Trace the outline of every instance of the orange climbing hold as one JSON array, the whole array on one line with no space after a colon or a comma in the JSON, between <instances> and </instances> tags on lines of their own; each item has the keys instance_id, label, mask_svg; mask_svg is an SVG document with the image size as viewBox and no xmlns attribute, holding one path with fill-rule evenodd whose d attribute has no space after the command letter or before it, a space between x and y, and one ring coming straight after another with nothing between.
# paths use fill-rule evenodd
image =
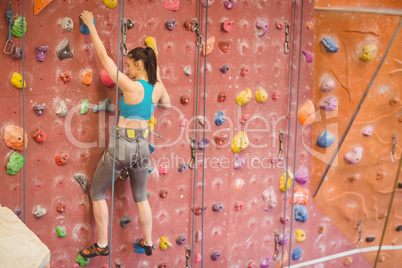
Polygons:
<instances>
[{"instance_id":1,"label":"orange climbing hold","mask_svg":"<svg viewBox=\"0 0 402 268\"><path fill-rule=\"evenodd\" d=\"M281 257L281 259L277 265L276 264L276 268L280 268L284 266L282 265L287 262L286 261L288 260L288 255L287 251L284 251L283 256L283 260Z\"/></svg>"},{"instance_id":2,"label":"orange climbing hold","mask_svg":"<svg viewBox=\"0 0 402 268\"><path fill-rule=\"evenodd\" d=\"M308 101L302 105L298 112L298 119L300 123L304 126L305 126L309 125L313 123L315 119L315 111L313 103L310 101Z\"/></svg>"},{"instance_id":3,"label":"orange climbing hold","mask_svg":"<svg viewBox=\"0 0 402 268\"><path fill-rule=\"evenodd\" d=\"M12 149L23 151L23 145L24 141L23 136L23 129L18 126L12 125L7 125L4 129L4 140L6 144L6 146L10 147ZM25 149L27 148L28 144L28 137L26 133L25 134Z\"/></svg>"},{"instance_id":4,"label":"orange climbing hold","mask_svg":"<svg viewBox=\"0 0 402 268\"><path fill-rule=\"evenodd\" d=\"M52 2L54 0L35 0L34 7L34 15L36 15L45 8L48 4Z\"/></svg>"},{"instance_id":5,"label":"orange climbing hold","mask_svg":"<svg viewBox=\"0 0 402 268\"><path fill-rule=\"evenodd\" d=\"M215 42L215 36L213 36L207 40L207 46L205 49L205 43L203 43L202 56L204 56L208 55L212 52Z\"/></svg>"},{"instance_id":6,"label":"orange climbing hold","mask_svg":"<svg viewBox=\"0 0 402 268\"><path fill-rule=\"evenodd\" d=\"M294 204L298 203L296 204L306 205L309 200L309 192L308 190L303 188L298 185L295 185L294 192L294 199L293 201L291 197L289 200L290 204L292 204L292 200Z\"/></svg>"},{"instance_id":7,"label":"orange climbing hold","mask_svg":"<svg viewBox=\"0 0 402 268\"><path fill-rule=\"evenodd\" d=\"M89 86L91 84L92 80L92 69L89 69L85 70L85 71L82 76L82 83L87 86Z\"/></svg>"}]
</instances>

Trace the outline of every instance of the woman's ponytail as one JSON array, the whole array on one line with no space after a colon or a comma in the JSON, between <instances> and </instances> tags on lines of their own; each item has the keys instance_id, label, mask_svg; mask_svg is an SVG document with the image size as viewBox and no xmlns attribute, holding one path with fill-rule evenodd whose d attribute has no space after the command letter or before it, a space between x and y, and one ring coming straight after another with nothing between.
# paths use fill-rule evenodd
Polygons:
<instances>
[{"instance_id":1,"label":"woman's ponytail","mask_svg":"<svg viewBox=\"0 0 402 268\"><path fill-rule=\"evenodd\" d=\"M155 85L157 81L157 62L155 53L153 49L149 47L147 47L146 50L146 54L148 55L147 60L147 62L145 62L145 66L148 76L149 83L152 85Z\"/></svg>"}]
</instances>

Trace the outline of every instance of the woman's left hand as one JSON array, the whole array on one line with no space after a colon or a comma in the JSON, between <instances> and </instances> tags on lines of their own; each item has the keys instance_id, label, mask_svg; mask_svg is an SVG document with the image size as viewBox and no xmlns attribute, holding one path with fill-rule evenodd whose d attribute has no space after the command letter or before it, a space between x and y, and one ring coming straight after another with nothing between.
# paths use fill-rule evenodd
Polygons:
<instances>
[{"instance_id":1,"label":"woman's left hand","mask_svg":"<svg viewBox=\"0 0 402 268\"><path fill-rule=\"evenodd\" d=\"M85 10L81 13L80 18L82 19L83 23L84 23L89 27L91 25L95 25L93 24L94 18L92 12Z\"/></svg>"}]
</instances>

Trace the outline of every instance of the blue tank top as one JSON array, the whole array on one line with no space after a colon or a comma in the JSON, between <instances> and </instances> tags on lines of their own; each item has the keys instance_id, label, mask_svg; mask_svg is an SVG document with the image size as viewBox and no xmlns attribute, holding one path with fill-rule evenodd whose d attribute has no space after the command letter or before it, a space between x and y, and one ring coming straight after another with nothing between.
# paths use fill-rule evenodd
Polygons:
<instances>
[{"instance_id":1,"label":"blue tank top","mask_svg":"<svg viewBox=\"0 0 402 268\"><path fill-rule=\"evenodd\" d=\"M120 100L119 104L120 108L120 115L124 118L131 119L135 119L150 120L155 108L155 106L152 100L152 96L153 92L155 86L153 86L148 82L144 80L140 79L135 81L137 81L141 83L144 88L144 95L143 99L140 103L133 105L126 104L124 100L124 95Z\"/></svg>"}]
</instances>

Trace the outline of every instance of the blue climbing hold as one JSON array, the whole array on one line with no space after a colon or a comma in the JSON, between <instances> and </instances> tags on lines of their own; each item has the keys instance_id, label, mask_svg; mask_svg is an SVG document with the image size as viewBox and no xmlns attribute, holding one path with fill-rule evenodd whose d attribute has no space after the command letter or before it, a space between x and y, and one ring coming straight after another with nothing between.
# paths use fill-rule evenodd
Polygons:
<instances>
[{"instance_id":1,"label":"blue climbing hold","mask_svg":"<svg viewBox=\"0 0 402 268\"><path fill-rule=\"evenodd\" d=\"M330 146L334 143L334 137L327 129L326 131L320 134L317 139L317 145L323 148L326 148Z\"/></svg>"},{"instance_id":2,"label":"blue climbing hold","mask_svg":"<svg viewBox=\"0 0 402 268\"><path fill-rule=\"evenodd\" d=\"M215 114L214 121L215 119L215 124L218 126L222 124L225 120L225 116L223 112L224 111L219 111Z\"/></svg>"},{"instance_id":3,"label":"blue climbing hold","mask_svg":"<svg viewBox=\"0 0 402 268\"><path fill-rule=\"evenodd\" d=\"M295 216L295 220L301 222L306 222L308 217L308 215L307 208L305 206L301 205L297 205L294 211Z\"/></svg>"},{"instance_id":4,"label":"blue climbing hold","mask_svg":"<svg viewBox=\"0 0 402 268\"><path fill-rule=\"evenodd\" d=\"M90 33L89 30L89 29L85 23L83 21L80 27L80 31L81 33L86 35ZM93 19L94 25L96 25L96 23L95 18Z\"/></svg>"},{"instance_id":5,"label":"blue climbing hold","mask_svg":"<svg viewBox=\"0 0 402 268\"><path fill-rule=\"evenodd\" d=\"M321 41L323 44L325 48L328 53L333 53L337 52L339 48L338 45L333 37L324 37Z\"/></svg>"},{"instance_id":6,"label":"blue climbing hold","mask_svg":"<svg viewBox=\"0 0 402 268\"><path fill-rule=\"evenodd\" d=\"M137 241L133 243L134 247L134 251L137 253L145 253L145 249L141 247L139 241L138 243Z\"/></svg>"},{"instance_id":7,"label":"blue climbing hold","mask_svg":"<svg viewBox=\"0 0 402 268\"><path fill-rule=\"evenodd\" d=\"M295 260L299 260L301 258L302 254L302 249L300 248L295 248L292 254L292 259Z\"/></svg>"},{"instance_id":8,"label":"blue climbing hold","mask_svg":"<svg viewBox=\"0 0 402 268\"><path fill-rule=\"evenodd\" d=\"M151 155L155 150L155 145L154 145L150 143L148 145L150 153Z\"/></svg>"}]
</instances>

